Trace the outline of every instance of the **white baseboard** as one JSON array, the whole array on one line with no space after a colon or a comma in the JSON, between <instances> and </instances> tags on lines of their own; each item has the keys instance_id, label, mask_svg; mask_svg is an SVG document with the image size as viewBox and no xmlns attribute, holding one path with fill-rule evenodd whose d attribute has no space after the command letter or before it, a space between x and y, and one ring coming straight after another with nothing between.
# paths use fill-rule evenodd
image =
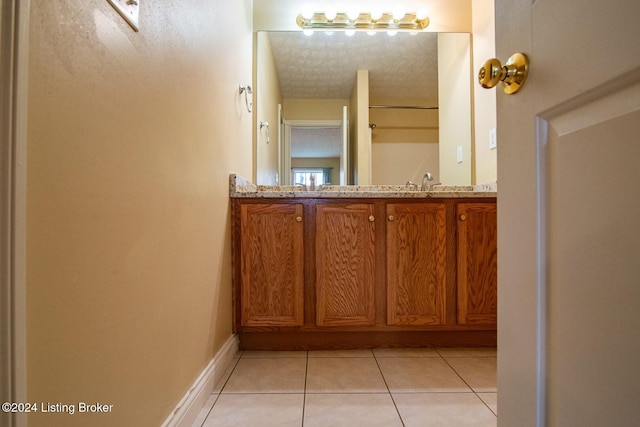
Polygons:
<instances>
[{"instance_id":1,"label":"white baseboard","mask_svg":"<svg viewBox=\"0 0 640 427\"><path fill-rule=\"evenodd\" d=\"M162 425L162 427L191 427L213 391L214 387L220 380L238 352L239 342L236 335L232 335L224 344L201 373Z\"/></svg>"}]
</instances>

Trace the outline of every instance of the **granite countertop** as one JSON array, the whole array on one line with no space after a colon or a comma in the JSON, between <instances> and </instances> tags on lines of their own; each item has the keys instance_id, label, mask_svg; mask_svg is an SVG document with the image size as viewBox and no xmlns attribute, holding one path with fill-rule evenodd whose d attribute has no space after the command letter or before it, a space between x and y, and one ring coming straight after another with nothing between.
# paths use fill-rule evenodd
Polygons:
<instances>
[{"instance_id":1,"label":"granite countertop","mask_svg":"<svg viewBox=\"0 0 640 427\"><path fill-rule=\"evenodd\" d=\"M456 186L436 185L429 191L419 191L403 185L350 185L346 186L332 185L322 186L319 190L309 191L301 186L283 185L264 186L254 184L235 174L230 174L229 184L230 197L235 198L432 198L436 197L461 198L497 197L497 182L472 186Z\"/></svg>"}]
</instances>

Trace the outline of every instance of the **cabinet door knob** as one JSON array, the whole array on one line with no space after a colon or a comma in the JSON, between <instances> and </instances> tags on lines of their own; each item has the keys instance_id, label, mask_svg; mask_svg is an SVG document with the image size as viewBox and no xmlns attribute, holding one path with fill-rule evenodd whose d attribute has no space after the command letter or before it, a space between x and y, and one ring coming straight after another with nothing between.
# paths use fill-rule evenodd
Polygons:
<instances>
[{"instance_id":1,"label":"cabinet door knob","mask_svg":"<svg viewBox=\"0 0 640 427\"><path fill-rule=\"evenodd\" d=\"M389 215L388 218L389 221L394 221L395 219L396 218L392 215Z\"/></svg>"},{"instance_id":2,"label":"cabinet door knob","mask_svg":"<svg viewBox=\"0 0 640 427\"><path fill-rule=\"evenodd\" d=\"M466 216L465 214L461 214L459 218L460 218L461 221L465 221L466 220Z\"/></svg>"},{"instance_id":3,"label":"cabinet door knob","mask_svg":"<svg viewBox=\"0 0 640 427\"><path fill-rule=\"evenodd\" d=\"M375 221L375 217L372 215L370 215L368 219L369 219L370 222L374 222Z\"/></svg>"},{"instance_id":4,"label":"cabinet door knob","mask_svg":"<svg viewBox=\"0 0 640 427\"><path fill-rule=\"evenodd\" d=\"M296 221L300 223L301 221L302 223L302 218L301 216L297 216L296 219Z\"/></svg>"}]
</instances>

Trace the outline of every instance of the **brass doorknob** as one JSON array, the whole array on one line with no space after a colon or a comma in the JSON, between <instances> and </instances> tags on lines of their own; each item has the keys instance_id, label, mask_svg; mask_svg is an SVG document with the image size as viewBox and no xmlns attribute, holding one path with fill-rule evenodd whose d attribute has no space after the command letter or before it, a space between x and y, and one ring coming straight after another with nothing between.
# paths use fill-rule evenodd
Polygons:
<instances>
[{"instance_id":1,"label":"brass doorknob","mask_svg":"<svg viewBox=\"0 0 640 427\"><path fill-rule=\"evenodd\" d=\"M460 217L459 217L461 221L465 221L466 219L466 215L462 214L461 213Z\"/></svg>"},{"instance_id":2,"label":"brass doorknob","mask_svg":"<svg viewBox=\"0 0 640 427\"><path fill-rule=\"evenodd\" d=\"M369 219L370 222L374 222L375 221L375 217L372 215L370 215L368 219Z\"/></svg>"},{"instance_id":3,"label":"brass doorknob","mask_svg":"<svg viewBox=\"0 0 640 427\"><path fill-rule=\"evenodd\" d=\"M510 57L504 67L499 60L495 58L487 60L479 71L478 76L478 81L483 88L493 88L501 82L504 92L508 94L513 94L519 91L524 84L527 78L529 65L528 58L523 53L516 53Z\"/></svg>"},{"instance_id":4,"label":"brass doorknob","mask_svg":"<svg viewBox=\"0 0 640 427\"><path fill-rule=\"evenodd\" d=\"M297 216L296 219L297 222L302 222L302 218L301 216Z\"/></svg>"},{"instance_id":5,"label":"brass doorknob","mask_svg":"<svg viewBox=\"0 0 640 427\"><path fill-rule=\"evenodd\" d=\"M389 215L388 218L389 221L394 221L395 219L396 218L392 215Z\"/></svg>"}]
</instances>

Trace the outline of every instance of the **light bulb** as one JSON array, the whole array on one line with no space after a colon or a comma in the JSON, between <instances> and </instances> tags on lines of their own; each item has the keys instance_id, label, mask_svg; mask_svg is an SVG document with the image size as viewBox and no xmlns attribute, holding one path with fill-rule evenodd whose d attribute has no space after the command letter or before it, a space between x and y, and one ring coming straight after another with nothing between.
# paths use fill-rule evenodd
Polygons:
<instances>
[{"instance_id":1,"label":"light bulb","mask_svg":"<svg viewBox=\"0 0 640 427\"><path fill-rule=\"evenodd\" d=\"M355 34L355 30L345 30L345 35L350 36L356 35Z\"/></svg>"},{"instance_id":2,"label":"light bulb","mask_svg":"<svg viewBox=\"0 0 640 427\"><path fill-rule=\"evenodd\" d=\"M302 8L301 13L300 13L304 18L309 19L314 15L314 11L312 6L308 4L305 4Z\"/></svg>"},{"instance_id":3,"label":"light bulb","mask_svg":"<svg viewBox=\"0 0 640 427\"><path fill-rule=\"evenodd\" d=\"M382 16L384 12L381 7L373 7L370 13L372 19L376 20L382 17Z\"/></svg>"},{"instance_id":4,"label":"light bulb","mask_svg":"<svg viewBox=\"0 0 640 427\"><path fill-rule=\"evenodd\" d=\"M352 20L355 20L359 15L360 14L359 9L352 6L353 7L349 7L346 12L347 16Z\"/></svg>"},{"instance_id":5,"label":"light bulb","mask_svg":"<svg viewBox=\"0 0 640 427\"><path fill-rule=\"evenodd\" d=\"M423 7L422 7L418 9L416 13L416 18L419 20L423 20L427 18L428 16L428 12L427 8Z\"/></svg>"},{"instance_id":6,"label":"light bulb","mask_svg":"<svg viewBox=\"0 0 640 427\"><path fill-rule=\"evenodd\" d=\"M391 30L389 31L387 31L387 35L392 37L396 35L398 32L399 31Z\"/></svg>"},{"instance_id":7,"label":"light bulb","mask_svg":"<svg viewBox=\"0 0 640 427\"><path fill-rule=\"evenodd\" d=\"M313 35L314 31L310 29L306 29L302 31L305 36L309 36Z\"/></svg>"}]
</instances>

